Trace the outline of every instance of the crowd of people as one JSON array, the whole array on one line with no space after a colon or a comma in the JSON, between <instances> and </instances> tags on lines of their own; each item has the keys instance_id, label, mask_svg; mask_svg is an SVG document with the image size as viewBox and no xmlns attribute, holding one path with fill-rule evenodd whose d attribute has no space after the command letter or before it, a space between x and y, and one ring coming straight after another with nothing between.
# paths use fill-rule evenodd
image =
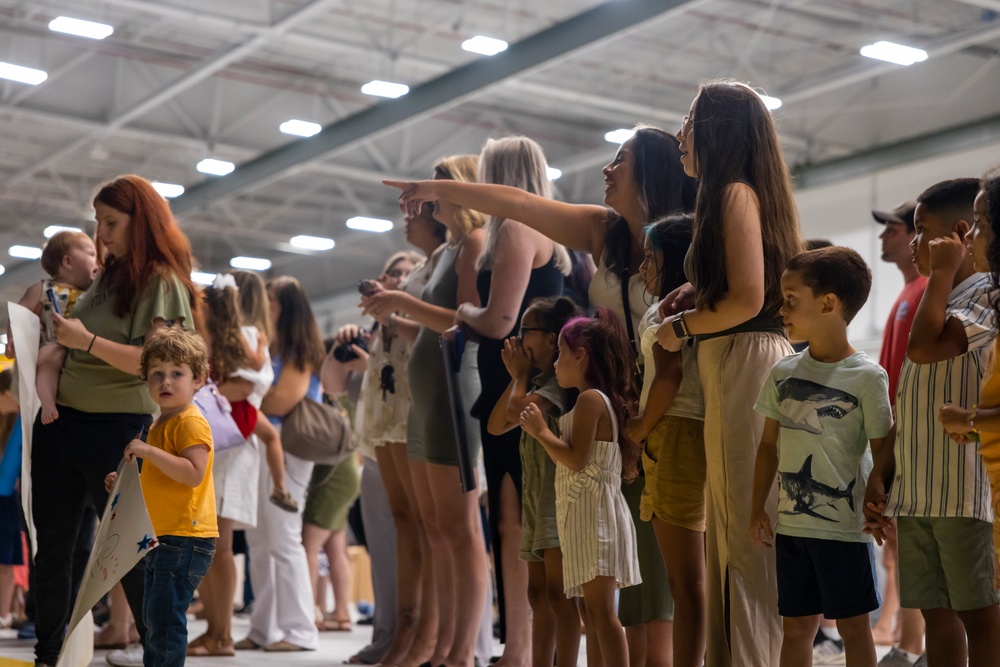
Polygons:
<instances>
[{"instance_id":1,"label":"crowd of people","mask_svg":"<svg viewBox=\"0 0 1000 667\"><path fill-rule=\"evenodd\" d=\"M36 547L30 588L36 634L36 667L56 665L81 572L77 543L93 531L93 508L103 508L119 459L143 459L142 486L160 544L120 582L136 628L139 644L107 655L110 665L182 666L185 657L316 650L320 631L351 630L346 555L347 511L359 493L366 546L371 555L376 610L371 643L347 661L389 667L470 667L490 662L496 599L504 667L575 667L584 633L588 666L793 667L842 661L853 667L1000 665L1000 607L994 521L1000 495L1000 374L994 373L1000 282L1000 170L936 183L893 211L877 212L885 261L897 264L907 282L889 317L878 364L850 344L847 326L870 297L872 271L854 249L802 239L790 179L770 114L758 94L743 83L721 80L702 84L677 134L641 124L605 167L605 206L568 204L554 199L542 148L524 136L488 140L480 154L443 157L424 181L394 181L411 249L392 254L378 279L361 283L359 309L374 326L344 325L324 344L307 296L297 278L237 271L202 289L191 282L192 250L165 202L141 176L120 176L97 191L95 238L67 231L49 241L42 264L50 279L30 287L21 303L43 316L36 389L42 406L32 431L31 480ZM356 455L326 466L282 450L284 423L305 401L353 403ZM234 642L231 626L237 575L233 553L236 530L244 529L254 598L249 635ZM192 399L207 381L227 400L245 444L222 448ZM196 590L209 627L189 642L185 614ZM336 606L324 610L318 554L326 552ZM22 550L4 528L0 557L12 561ZM874 541L882 546L887 581L877 581ZM0 568L0 623L5 619L7 572ZM114 641L127 644L127 622L118 619ZM875 644L895 644L879 662Z\"/></svg>"}]
</instances>

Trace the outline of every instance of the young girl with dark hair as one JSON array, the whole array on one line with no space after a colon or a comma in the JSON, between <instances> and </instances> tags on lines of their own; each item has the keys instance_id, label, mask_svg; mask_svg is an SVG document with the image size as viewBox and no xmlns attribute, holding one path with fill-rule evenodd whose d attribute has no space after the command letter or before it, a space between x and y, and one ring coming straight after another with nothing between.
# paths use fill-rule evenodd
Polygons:
<instances>
[{"instance_id":1,"label":"young girl with dark hair","mask_svg":"<svg viewBox=\"0 0 1000 667\"><path fill-rule=\"evenodd\" d=\"M638 326L638 338L646 361L638 415L628 421L627 432L636 442L645 442L642 458L645 481L639 506L633 510L633 520L652 523L675 604L673 624L673 667L699 667L703 662L705 649L705 493L704 404L697 366L697 346L692 340L678 352L669 352L657 344L656 330L661 321L658 303L653 303ZM686 282L683 266L691 242L693 215L670 215L646 227L645 256L639 270L647 292L657 298L669 293Z\"/></svg>"},{"instance_id":2,"label":"young girl with dark hair","mask_svg":"<svg viewBox=\"0 0 1000 667\"><path fill-rule=\"evenodd\" d=\"M32 453L32 500L37 538L36 575L36 664L54 665L58 657L70 612L73 538L79 532L85 505L103 507L107 496L103 476L117 467L126 445L152 423L152 414L157 408L137 373L144 338L155 328L176 324L194 330L200 296L191 280L192 260L190 244L171 214L168 204L143 177L126 174L100 187L94 198L99 263L102 269L90 289L77 300L71 320L52 313L58 343L69 350L59 381L56 401L60 418L47 425L35 420ZM141 607L143 574L140 564L122 580L141 636L145 636Z\"/></svg>"},{"instance_id":3,"label":"young girl with dark hair","mask_svg":"<svg viewBox=\"0 0 1000 667\"><path fill-rule=\"evenodd\" d=\"M580 624L576 604L563 593L562 553L559 544L555 502L555 464L538 441L526 432L521 432L520 453L522 464L522 501L520 558L528 563L528 597L532 612L532 649L531 664L576 667L580 638ZM553 368L558 349L558 334L569 320L581 316L581 309L565 296L533 299L521 319L518 335L504 341L502 360L512 380L494 407L486 427L491 434L498 435L518 427L520 414L531 403L541 409L549 428L558 434L558 419L571 403L571 395L557 383Z\"/></svg>"},{"instance_id":4,"label":"young girl with dark hair","mask_svg":"<svg viewBox=\"0 0 1000 667\"><path fill-rule=\"evenodd\" d=\"M685 173L699 181L692 245L684 266L690 282L664 297L660 314L671 317L657 328L658 341L668 350L679 351L687 337L698 341L698 366L705 399L705 438L707 473L707 566L708 618L706 664L724 667L734 663L750 667L766 667L778 663L782 634L777 608L774 554L755 550L741 527L748 524L755 452L763 427L763 417L753 410L754 402L774 362L791 352L778 311L782 301L780 278L787 260L803 249L790 182L771 117L759 95L743 83L716 80L702 85L677 136ZM771 495L772 511L777 495Z\"/></svg>"},{"instance_id":5,"label":"young girl with dark hair","mask_svg":"<svg viewBox=\"0 0 1000 667\"><path fill-rule=\"evenodd\" d=\"M567 323L560 332L555 372L560 386L581 392L574 408L560 419L561 438L553 434L537 404L526 405L519 418L523 429L538 440L556 463L556 501L558 530L563 556L564 589L567 597L584 596L589 639L597 642L604 665L630 665L624 632L615 610L615 590L640 583L634 526L619 485L623 477L634 477L637 473L638 446L618 426L627 422L636 393L632 381L632 357L624 327L610 310L599 307L595 318L576 318Z\"/></svg>"},{"instance_id":6,"label":"young girl with dark hair","mask_svg":"<svg viewBox=\"0 0 1000 667\"><path fill-rule=\"evenodd\" d=\"M261 338L255 349L251 348L240 329L241 318L235 281L228 283L223 279L204 289L206 312L204 336L209 348L212 369L211 376L217 383L233 376L238 377L241 370L260 371L266 362L267 341ZM285 484L284 454L279 434L258 409L244 399L231 402L233 418L243 435L248 438L252 434L257 436L265 446L266 460L272 478L273 490L269 497L270 501L282 509L291 512L297 512L298 506L287 490Z\"/></svg>"}]
</instances>

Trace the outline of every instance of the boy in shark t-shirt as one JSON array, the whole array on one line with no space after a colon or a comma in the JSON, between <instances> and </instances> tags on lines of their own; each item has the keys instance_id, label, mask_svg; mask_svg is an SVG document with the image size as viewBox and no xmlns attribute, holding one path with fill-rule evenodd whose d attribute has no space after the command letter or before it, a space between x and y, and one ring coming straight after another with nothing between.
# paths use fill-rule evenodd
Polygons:
<instances>
[{"instance_id":1,"label":"boy in shark t-shirt","mask_svg":"<svg viewBox=\"0 0 1000 667\"><path fill-rule=\"evenodd\" d=\"M887 372L863 353L855 350L847 339L847 325L868 299L872 274L861 257L849 248L833 247L798 254L788 264L781 280L784 302L781 312L790 339L809 341L808 349L775 363L754 408L767 417L755 464L750 531L752 540L761 548L776 548L778 604L785 628L781 667L812 663L812 642L822 615L835 620L852 666L877 664L868 614L879 606L871 536L864 533L863 499L872 463L872 451L882 447L892 424ZM778 513L776 530L764 508L778 474Z\"/></svg>"}]
</instances>

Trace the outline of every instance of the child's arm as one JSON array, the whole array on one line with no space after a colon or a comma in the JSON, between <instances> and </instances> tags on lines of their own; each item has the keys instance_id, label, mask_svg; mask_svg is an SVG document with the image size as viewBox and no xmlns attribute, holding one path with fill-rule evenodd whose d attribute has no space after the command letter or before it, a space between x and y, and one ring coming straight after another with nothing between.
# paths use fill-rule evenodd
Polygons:
<instances>
[{"instance_id":1,"label":"child's arm","mask_svg":"<svg viewBox=\"0 0 1000 667\"><path fill-rule=\"evenodd\" d=\"M750 536L756 546L762 548L771 548L773 544L774 534L770 518L764 507L769 496L777 473L778 464L777 443L780 426L777 420L767 417L765 421L763 433L758 447L753 477L752 506L749 527Z\"/></svg>"},{"instance_id":2,"label":"child's arm","mask_svg":"<svg viewBox=\"0 0 1000 667\"><path fill-rule=\"evenodd\" d=\"M607 414L607 408L599 394L593 391L585 391L580 395L573 413L572 434L571 441L567 442L555 436L546 425L540 409L534 404L526 406L520 417L522 427L540 442L554 461L563 465L575 472L581 472L586 466L602 415Z\"/></svg>"},{"instance_id":3,"label":"child's arm","mask_svg":"<svg viewBox=\"0 0 1000 667\"><path fill-rule=\"evenodd\" d=\"M957 318L949 316L947 310L948 296L953 288L955 277L965 258L965 247L957 232L952 235L929 241L930 275L926 289L915 312L907 349L907 357L915 363L924 364L940 362L963 354L968 351L968 339L962 322Z\"/></svg>"},{"instance_id":4,"label":"child's arm","mask_svg":"<svg viewBox=\"0 0 1000 667\"><path fill-rule=\"evenodd\" d=\"M265 332L259 332L256 350L251 349L247 340L243 338L244 351L247 359L253 369L258 371L261 370L266 362L269 343Z\"/></svg>"},{"instance_id":5,"label":"child's arm","mask_svg":"<svg viewBox=\"0 0 1000 667\"><path fill-rule=\"evenodd\" d=\"M886 540L885 530L891 525L891 520L883 516L896 465L894 450L896 434L895 423L890 429L886 437L881 439L881 443L876 445L876 440L872 440L872 449L874 465L869 477L863 503L863 511L865 518L865 525L864 532L872 534L880 545Z\"/></svg>"},{"instance_id":6,"label":"child's arm","mask_svg":"<svg viewBox=\"0 0 1000 667\"><path fill-rule=\"evenodd\" d=\"M629 419L626 431L635 442L643 442L673 402L678 392L682 378L682 352L671 352L658 345L653 345L653 376L646 404L642 413ZM647 363L647 373L651 369Z\"/></svg>"},{"instance_id":7,"label":"child's arm","mask_svg":"<svg viewBox=\"0 0 1000 667\"><path fill-rule=\"evenodd\" d=\"M193 488L201 484L206 473L209 451L208 445L200 444L192 445L181 451L179 455L174 455L139 440L132 440L124 451L125 460L130 462L137 457L156 466L163 473L176 482Z\"/></svg>"},{"instance_id":8,"label":"child's arm","mask_svg":"<svg viewBox=\"0 0 1000 667\"><path fill-rule=\"evenodd\" d=\"M965 444L975 441L967 437L971 434L980 431L985 431L991 433L1000 433L1000 406L970 410L947 402L939 410L939 418L945 430L958 444Z\"/></svg>"},{"instance_id":9,"label":"child's arm","mask_svg":"<svg viewBox=\"0 0 1000 667\"><path fill-rule=\"evenodd\" d=\"M493 435L505 433L519 425L521 412L530 404L536 404L543 412L551 408L551 404L547 399L529 392L531 375L534 365L531 355L526 351L517 337L510 337L504 341L504 348L501 352L502 360L512 379L508 387L494 407L487 424L487 431Z\"/></svg>"}]
</instances>

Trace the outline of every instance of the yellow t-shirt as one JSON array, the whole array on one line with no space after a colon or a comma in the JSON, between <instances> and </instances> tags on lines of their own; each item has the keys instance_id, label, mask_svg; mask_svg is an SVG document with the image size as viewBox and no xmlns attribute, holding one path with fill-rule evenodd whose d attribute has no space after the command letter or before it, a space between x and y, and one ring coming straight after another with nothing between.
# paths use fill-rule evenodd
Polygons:
<instances>
[{"instance_id":1,"label":"yellow t-shirt","mask_svg":"<svg viewBox=\"0 0 1000 667\"><path fill-rule=\"evenodd\" d=\"M993 530L995 549L995 570L994 581L995 587L1000 587L1000 433L981 431L978 450L990 479L994 514ZM998 357L998 342L996 339L991 346L986 365L986 371L983 377L980 393L979 406L983 408L994 408L1000 406L1000 370L997 366L1000 361Z\"/></svg>"},{"instance_id":2,"label":"yellow t-shirt","mask_svg":"<svg viewBox=\"0 0 1000 667\"><path fill-rule=\"evenodd\" d=\"M209 538L218 536L216 505L213 480L214 449L210 426L198 408L192 403L185 410L163 422L154 423L148 435L147 443L176 456L186 448L196 445L207 445L209 449L208 464L201 484L193 488L180 483L167 476L148 460L144 460L140 477L142 489L154 530L158 536L166 535Z\"/></svg>"},{"instance_id":3,"label":"yellow t-shirt","mask_svg":"<svg viewBox=\"0 0 1000 667\"><path fill-rule=\"evenodd\" d=\"M71 316L82 322L90 333L117 343L141 346L156 319L161 318L168 322L179 322L184 329L192 330L194 325L188 293L176 274L168 277L155 276L137 301L134 311L125 317L118 317L113 311L116 290L99 275L89 290L78 299ZM155 414L157 408L141 380L136 375L121 371L83 350L70 349L58 384L57 403L89 413Z\"/></svg>"}]
</instances>

